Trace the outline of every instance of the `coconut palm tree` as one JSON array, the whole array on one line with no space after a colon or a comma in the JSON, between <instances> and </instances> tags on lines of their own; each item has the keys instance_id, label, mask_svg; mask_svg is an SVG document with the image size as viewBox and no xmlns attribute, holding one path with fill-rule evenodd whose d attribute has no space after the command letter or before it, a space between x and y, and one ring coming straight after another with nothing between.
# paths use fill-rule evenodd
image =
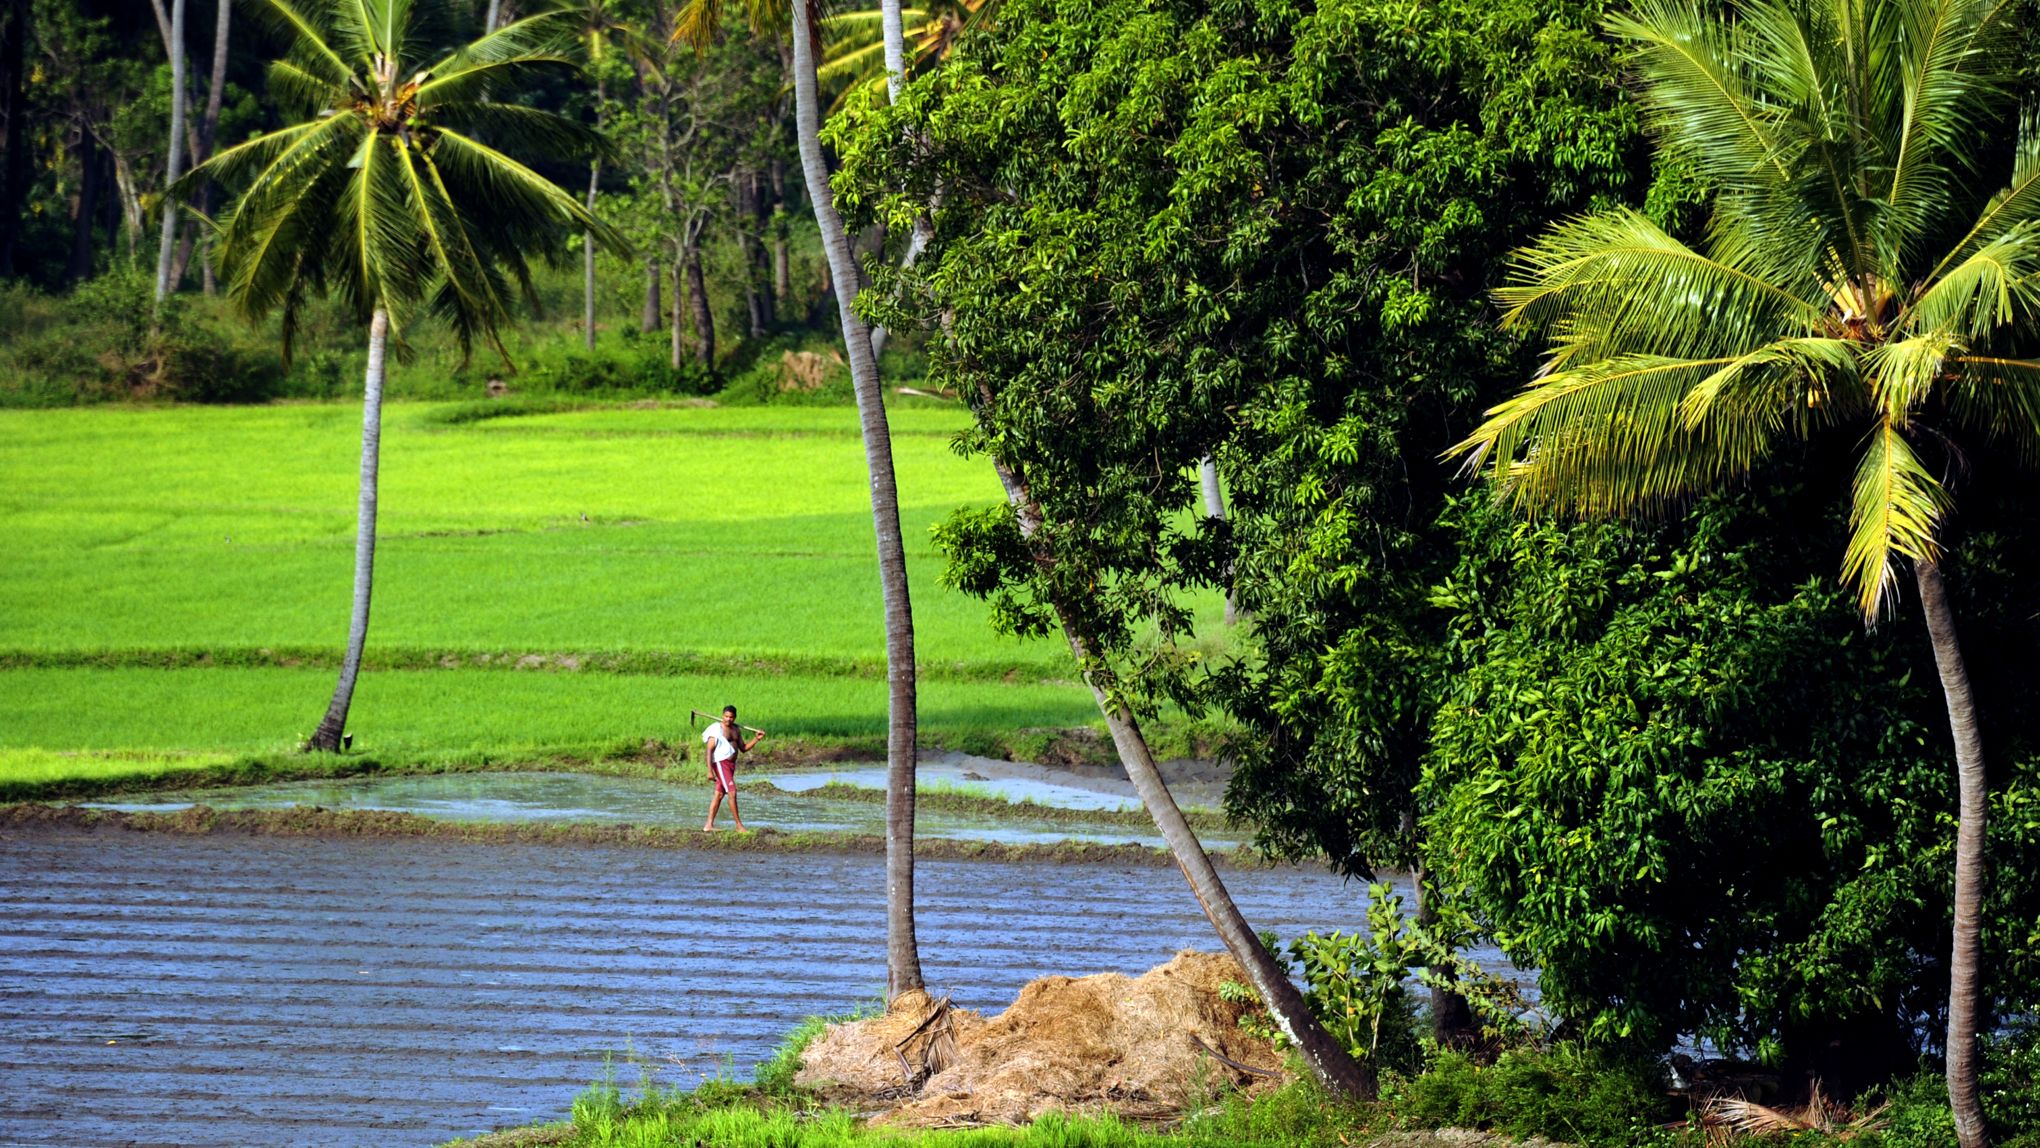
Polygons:
<instances>
[{"instance_id":1,"label":"coconut palm tree","mask_svg":"<svg viewBox=\"0 0 2040 1148\"><path fill-rule=\"evenodd\" d=\"M885 623L889 691L887 817L888 998L924 989L913 916L913 841L917 752L916 674L913 627L889 429L869 327L853 308L861 280L844 224L835 206L819 135L821 115L816 59L819 12L807 1L744 0L749 23L759 34L774 34L789 25L792 39L791 82L795 94L796 138L806 185L828 263L860 418L870 484ZM724 15L720 0L691 0L675 17L676 38L704 45L718 33Z\"/></svg>"},{"instance_id":2,"label":"coconut palm tree","mask_svg":"<svg viewBox=\"0 0 2040 1148\"><path fill-rule=\"evenodd\" d=\"M2008 118L2006 8L1999 0L1737 0L1725 9L1699 0L1646 0L1611 28L1634 46L1643 99L1661 149L1713 183L1716 203L1704 244L1687 245L1632 210L1605 211L1560 225L1520 254L1518 280L1500 294L1509 326L1550 340L1546 370L1455 449L1491 471L1500 496L1515 504L1604 517L1662 508L1748 472L1785 440L1834 433L1855 444L1842 572L1869 621L1894 612L1904 571L1915 583L1950 713L1959 797L1947 1053L1949 1091L1964 1148L1985 1143L1976 1079L1986 779L1977 716L1940 570L1954 497L1948 482L1969 450L2040 451L2040 358L2021 357L2040 315L2040 129L2025 119L2009 157L1990 131Z\"/></svg>"},{"instance_id":3,"label":"coconut palm tree","mask_svg":"<svg viewBox=\"0 0 2040 1148\"><path fill-rule=\"evenodd\" d=\"M571 14L548 12L517 21L466 45L438 42L433 31L456 25L442 0L267 0L267 15L291 44L288 56L271 67L270 85L286 106L303 112L297 122L220 154L184 180L186 192L209 177L225 187L246 186L221 223L219 250L228 295L252 319L280 311L286 357L306 301L317 292L335 291L369 327L353 606L346 655L331 703L308 748L339 749L365 641L373 570L381 403L387 351L417 321L434 314L450 323L465 354L478 338L504 354L496 333L519 289L530 299L529 256L558 249L565 234L580 229L621 250L623 241L564 191L511 157L512 152L579 160L599 150L599 136L555 114L487 98L545 73L574 71L562 51L575 33Z\"/></svg>"}]
</instances>

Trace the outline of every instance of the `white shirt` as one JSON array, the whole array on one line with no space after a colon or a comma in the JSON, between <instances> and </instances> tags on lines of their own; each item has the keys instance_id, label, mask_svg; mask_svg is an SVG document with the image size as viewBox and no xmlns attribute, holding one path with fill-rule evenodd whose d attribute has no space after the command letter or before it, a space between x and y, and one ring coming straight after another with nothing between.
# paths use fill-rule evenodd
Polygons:
<instances>
[{"instance_id":1,"label":"white shirt","mask_svg":"<svg viewBox=\"0 0 2040 1148\"><path fill-rule=\"evenodd\" d=\"M719 721L711 723L705 730L702 739L704 744L716 746L713 757L716 762L732 760L738 753L740 748L728 738L724 731L723 724Z\"/></svg>"}]
</instances>

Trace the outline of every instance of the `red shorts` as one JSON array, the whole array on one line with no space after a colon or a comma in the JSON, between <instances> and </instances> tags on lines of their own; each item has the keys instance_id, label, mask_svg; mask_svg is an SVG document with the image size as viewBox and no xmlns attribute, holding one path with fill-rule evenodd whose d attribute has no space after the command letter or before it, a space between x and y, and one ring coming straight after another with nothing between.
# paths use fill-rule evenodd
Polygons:
<instances>
[{"instance_id":1,"label":"red shorts","mask_svg":"<svg viewBox=\"0 0 2040 1148\"><path fill-rule=\"evenodd\" d=\"M710 769L714 791L719 794L724 793L735 795L734 773L735 757L728 759L714 762Z\"/></svg>"}]
</instances>

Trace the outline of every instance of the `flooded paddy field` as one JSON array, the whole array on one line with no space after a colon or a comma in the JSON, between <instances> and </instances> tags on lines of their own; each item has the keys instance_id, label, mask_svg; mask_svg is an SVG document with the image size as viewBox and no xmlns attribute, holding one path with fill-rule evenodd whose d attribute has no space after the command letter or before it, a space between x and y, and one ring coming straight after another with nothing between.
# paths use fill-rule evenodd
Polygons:
<instances>
[{"instance_id":1,"label":"flooded paddy field","mask_svg":"<svg viewBox=\"0 0 2040 1148\"><path fill-rule=\"evenodd\" d=\"M699 828L711 797L706 784L692 784L700 767L677 766L669 771L681 781L566 773L518 772L380 776L155 793L127 800L90 803L92 807L134 812L179 810L200 803L222 811L316 806L327 809L409 812L446 820L607 824ZM996 811L954 811L929 802L916 813L916 836L1028 844L1062 841L1163 846L1152 825L1084 824L1084 814L1138 807L1134 799L1091 787L1049 784L1026 779L968 780L979 776L953 766L946 772L923 770L937 784L1005 799L1034 802ZM810 792L831 781L875 790L883 781L883 766L827 771L740 773L740 801L746 824L753 828L883 834L884 804ZM1210 848L1230 847L1248 841L1250 832L1213 830L1201 834ZM1044 813L1044 809L1067 810L1068 817ZM730 825L727 807L719 820Z\"/></svg>"},{"instance_id":2,"label":"flooded paddy field","mask_svg":"<svg viewBox=\"0 0 2040 1148\"><path fill-rule=\"evenodd\" d=\"M482 844L426 839L187 837L51 829L16 831L0 844L0 1144L421 1145L566 1114L573 1097L615 1060L619 1080L634 1083L642 1061L663 1084L685 1086L718 1072L744 1076L800 1018L875 1003L884 986L881 858L850 855L791 855ZM1217 945L1179 874L1160 867L924 861L918 868L920 941L931 987L974 1009L1002 1009L1026 981L1043 975L1145 970L1183 948ZM1248 920L1286 936L1362 925L1365 889L1317 870L1277 869L1227 873Z\"/></svg>"}]
</instances>

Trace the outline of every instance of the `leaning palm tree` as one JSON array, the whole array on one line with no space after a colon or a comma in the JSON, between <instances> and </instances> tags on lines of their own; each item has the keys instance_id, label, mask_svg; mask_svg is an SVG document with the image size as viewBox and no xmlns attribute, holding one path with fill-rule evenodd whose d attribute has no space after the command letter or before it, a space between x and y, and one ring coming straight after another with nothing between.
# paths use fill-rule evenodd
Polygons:
<instances>
[{"instance_id":1,"label":"leaning palm tree","mask_svg":"<svg viewBox=\"0 0 2040 1148\"><path fill-rule=\"evenodd\" d=\"M743 0L750 27L761 35L780 35L790 27L792 50L790 82L795 94L796 138L806 184L835 291L867 460L885 624L889 700L886 858L888 999L924 990L913 916L913 843L917 754L916 674L913 627L888 421L868 326L854 308L861 278L841 216L835 209L826 160L819 137L821 117L816 58L818 10L813 0ZM722 0L689 0L675 16L675 38L705 46L721 31L724 11Z\"/></svg>"},{"instance_id":2,"label":"leaning palm tree","mask_svg":"<svg viewBox=\"0 0 2040 1148\"><path fill-rule=\"evenodd\" d=\"M289 355L305 302L316 293L335 291L369 327L353 606L346 653L332 702L309 742L311 749L338 750L358 673L368 622L375 539L381 402L388 348L429 313L449 322L465 354L479 338L503 354L497 332L518 290L531 299L529 255L558 248L565 233L582 229L621 249L617 233L592 219L572 196L509 156L511 151L578 160L599 149L599 138L571 120L501 100L518 82L574 67L559 51L572 42L572 17L552 11L517 21L466 45L435 42L433 30L456 25L439 0L267 0L268 14L292 47L270 70L271 89L303 118L219 155L186 177L186 191L207 179L245 188L221 223L219 250L230 298L251 319L281 312L285 355Z\"/></svg>"},{"instance_id":3,"label":"leaning palm tree","mask_svg":"<svg viewBox=\"0 0 2040 1148\"><path fill-rule=\"evenodd\" d=\"M1736 0L1726 10L1701 0L1645 0L1611 29L1634 46L1642 93L1660 148L1712 182L1716 201L1704 244L1687 245L1633 211L1610 211L1563 223L1519 255L1519 279L1500 294L1510 326L1551 340L1546 370L1455 449L1492 471L1500 497L1519 505L1604 517L1662 508L1750 471L1784 440L1837 433L1856 445L1842 573L1869 621L1893 612L1905 570L1916 585L1950 715L1959 795L1947 1051L1948 1085L1962 1145L1984 1144L1976 1071L1986 778L1977 717L1941 572L1953 495L1947 482L1969 450L2040 452L2040 359L2022 357L2040 318L2040 128L2024 120L2006 172L1983 166L2004 156L1986 133L2008 117L2006 8L2000 0Z\"/></svg>"}]
</instances>

